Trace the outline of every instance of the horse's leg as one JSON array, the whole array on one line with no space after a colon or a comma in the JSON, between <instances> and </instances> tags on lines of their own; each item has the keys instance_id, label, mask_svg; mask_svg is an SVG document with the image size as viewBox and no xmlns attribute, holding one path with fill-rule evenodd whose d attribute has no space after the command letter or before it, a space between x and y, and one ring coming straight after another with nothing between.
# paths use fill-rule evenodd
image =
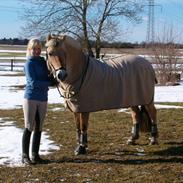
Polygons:
<instances>
[{"instance_id":1,"label":"horse's leg","mask_svg":"<svg viewBox=\"0 0 183 183\"><path fill-rule=\"evenodd\" d=\"M127 140L127 144L130 145L134 145L135 143L135 139L136 141L139 137L139 125L141 117L140 116L140 110L138 106L133 106L135 107L131 107L131 111L133 126L132 125L131 137Z\"/></svg>"},{"instance_id":2,"label":"horse's leg","mask_svg":"<svg viewBox=\"0 0 183 183\"><path fill-rule=\"evenodd\" d=\"M80 113L74 113L74 115L76 126L76 138L77 144L80 144L80 137L81 133L80 124Z\"/></svg>"},{"instance_id":3,"label":"horse's leg","mask_svg":"<svg viewBox=\"0 0 183 183\"><path fill-rule=\"evenodd\" d=\"M87 143L87 133L88 127L89 113L75 113L75 118L77 130L77 140L79 144L75 151L75 155L84 154L86 153Z\"/></svg>"},{"instance_id":4,"label":"horse's leg","mask_svg":"<svg viewBox=\"0 0 183 183\"><path fill-rule=\"evenodd\" d=\"M83 146L87 147L88 142L87 137L88 123L89 117L89 113L81 113L80 124L81 133L80 144Z\"/></svg>"},{"instance_id":5,"label":"horse's leg","mask_svg":"<svg viewBox=\"0 0 183 183\"><path fill-rule=\"evenodd\" d=\"M157 120L157 111L154 105L154 102L149 103L151 104L146 105L146 108L151 119L152 126L151 127L151 136L150 145L158 144L157 138L158 136Z\"/></svg>"}]
</instances>

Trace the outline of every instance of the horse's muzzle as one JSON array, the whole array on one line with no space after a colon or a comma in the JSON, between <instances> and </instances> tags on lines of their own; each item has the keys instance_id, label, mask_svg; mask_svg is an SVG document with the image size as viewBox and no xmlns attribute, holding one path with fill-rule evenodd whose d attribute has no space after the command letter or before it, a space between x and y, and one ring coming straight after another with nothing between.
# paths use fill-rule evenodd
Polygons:
<instances>
[{"instance_id":1,"label":"horse's muzzle","mask_svg":"<svg viewBox=\"0 0 183 183\"><path fill-rule=\"evenodd\" d=\"M60 69L56 71L56 78L61 81L64 81L67 76L67 73L65 69Z\"/></svg>"}]
</instances>

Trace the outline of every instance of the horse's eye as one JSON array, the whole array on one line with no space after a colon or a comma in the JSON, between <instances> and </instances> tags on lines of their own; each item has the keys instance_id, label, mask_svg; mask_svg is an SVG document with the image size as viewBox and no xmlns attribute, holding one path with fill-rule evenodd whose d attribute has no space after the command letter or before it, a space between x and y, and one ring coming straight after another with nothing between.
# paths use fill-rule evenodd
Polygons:
<instances>
[{"instance_id":1,"label":"horse's eye","mask_svg":"<svg viewBox=\"0 0 183 183\"><path fill-rule=\"evenodd\" d=\"M53 56L53 52L49 52L48 54L49 56Z\"/></svg>"}]
</instances>

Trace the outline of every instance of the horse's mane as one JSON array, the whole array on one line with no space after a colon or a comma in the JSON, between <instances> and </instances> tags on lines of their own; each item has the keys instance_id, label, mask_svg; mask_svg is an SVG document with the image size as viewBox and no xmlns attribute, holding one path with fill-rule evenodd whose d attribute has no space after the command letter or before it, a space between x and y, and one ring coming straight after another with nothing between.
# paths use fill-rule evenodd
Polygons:
<instances>
[{"instance_id":1,"label":"horse's mane","mask_svg":"<svg viewBox=\"0 0 183 183\"><path fill-rule=\"evenodd\" d=\"M78 50L82 50L82 48L79 42L73 38L67 35L52 36L52 34L47 40L46 47L51 47L49 46L53 47L57 46L58 41L65 41L65 43Z\"/></svg>"},{"instance_id":2,"label":"horse's mane","mask_svg":"<svg viewBox=\"0 0 183 183\"><path fill-rule=\"evenodd\" d=\"M82 48L79 42L71 37L66 35L65 36L65 40L67 43L68 44L76 49L81 50Z\"/></svg>"}]
</instances>

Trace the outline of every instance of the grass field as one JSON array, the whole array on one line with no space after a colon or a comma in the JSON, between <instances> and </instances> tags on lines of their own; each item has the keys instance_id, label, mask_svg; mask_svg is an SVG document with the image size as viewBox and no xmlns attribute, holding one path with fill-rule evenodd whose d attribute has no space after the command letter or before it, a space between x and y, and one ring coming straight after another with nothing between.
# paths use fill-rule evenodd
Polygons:
<instances>
[{"instance_id":1,"label":"grass field","mask_svg":"<svg viewBox=\"0 0 183 183\"><path fill-rule=\"evenodd\" d=\"M102 111L94 113L91 113L89 127L89 147L87 155L81 156L75 156L74 151L76 144L75 134L76 130L72 113L68 111L51 111L56 107L62 107L59 105L49 105L48 115L45 122L44 129L51 136L49 137L61 146L60 150L52 152L52 153L43 157L48 160L48 164L22 167L11 167L0 165L0 183L58 183L62 182L71 183L123 183L142 183L146 182L151 183L178 183L183 182L183 109L158 109L159 145L151 146L148 145L149 139L149 134L142 134L138 142L138 145L132 146L125 145L130 134L131 128L131 117L125 113L120 113L115 110ZM23 129L23 116L22 109L15 109L13 110L0 110L0 117L5 120L16 121L16 126ZM134 53L139 54L148 53L143 50L137 49L125 50L127 49L117 49L113 50L103 50L107 53ZM169 103L175 105L183 106L183 103ZM17 49L17 47L15 48L11 47L11 49ZM23 47L19 49L26 49Z\"/></svg>"},{"instance_id":2,"label":"grass field","mask_svg":"<svg viewBox=\"0 0 183 183\"><path fill-rule=\"evenodd\" d=\"M87 155L75 156L73 152L76 145L75 134L75 125L73 121L72 113L68 111L52 111L51 109L62 106L54 104L49 105L48 115L45 124L45 129L49 134L51 139L61 146L61 149L43 157L48 160L48 164L22 167L14 167L0 166L0 183L21 183L26 182L32 183L36 182L41 183L61 182L76 183L106 183L125 182L129 183L136 182L142 183L143 182L155 182L166 183L164 182L176 183L183 182L183 109L158 109L159 133L159 145L151 146L148 145L149 139L148 140L149 134L142 134L138 142L138 145L132 146L127 146L126 141L130 134L131 128L131 119L129 114L116 112L118 110L99 111L101 112L91 113L90 117L89 134L89 147ZM9 117L5 120L15 120L18 127L23 128L23 115L21 109L16 109L12 110L0 110L0 117ZM179 105L183 106L183 103L174 103L174 105Z\"/></svg>"}]
</instances>

